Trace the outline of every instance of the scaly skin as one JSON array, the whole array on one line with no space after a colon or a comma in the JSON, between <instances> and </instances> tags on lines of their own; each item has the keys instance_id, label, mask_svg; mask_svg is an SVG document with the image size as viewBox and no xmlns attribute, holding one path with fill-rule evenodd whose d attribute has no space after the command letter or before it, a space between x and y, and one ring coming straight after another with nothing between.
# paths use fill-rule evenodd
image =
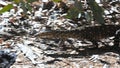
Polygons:
<instances>
[{"instance_id":1,"label":"scaly skin","mask_svg":"<svg viewBox=\"0 0 120 68\"><path fill-rule=\"evenodd\" d=\"M73 30L59 31L53 30L48 32L44 32L37 35L36 36L43 39L58 39L65 40L69 38L74 38L82 40L88 40L92 42L94 42L92 43L98 46L96 42L97 41L101 39L107 38L110 37L115 36L116 31L120 29L120 25L105 25L99 26L101 25L97 26L93 26L85 27L81 29L77 30L79 29L75 30Z\"/></svg>"},{"instance_id":2,"label":"scaly skin","mask_svg":"<svg viewBox=\"0 0 120 68\"><path fill-rule=\"evenodd\" d=\"M88 40L92 39L99 40L105 38L110 37L115 35L116 31L120 29L120 25L106 25L102 26L96 26L86 27L82 29L78 30L79 29L75 30L70 30L60 31L54 30L47 32L43 32L37 35L37 37L41 38L54 39L64 39L71 38L75 38L83 40L85 39Z\"/></svg>"}]
</instances>

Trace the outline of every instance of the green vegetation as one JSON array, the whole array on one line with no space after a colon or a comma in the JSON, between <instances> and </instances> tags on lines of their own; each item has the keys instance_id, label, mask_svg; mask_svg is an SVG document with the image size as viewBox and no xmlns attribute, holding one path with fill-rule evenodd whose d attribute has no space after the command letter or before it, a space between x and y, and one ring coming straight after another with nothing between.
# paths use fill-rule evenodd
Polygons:
<instances>
[{"instance_id":1,"label":"green vegetation","mask_svg":"<svg viewBox=\"0 0 120 68\"><path fill-rule=\"evenodd\" d=\"M7 11L13 8L13 5L12 4L8 4L8 5L4 7L0 10L0 14L2 14L2 13Z\"/></svg>"},{"instance_id":2,"label":"green vegetation","mask_svg":"<svg viewBox=\"0 0 120 68\"><path fill-rule=\"evenodd\" d=\"M103 25L105 24L104 19L102 16L104 12L102 8L103 7L101 7L93 0L89 0L88 2L91 9L93 13L93 18L99 23Z\"/></svg>"}]
</instances>

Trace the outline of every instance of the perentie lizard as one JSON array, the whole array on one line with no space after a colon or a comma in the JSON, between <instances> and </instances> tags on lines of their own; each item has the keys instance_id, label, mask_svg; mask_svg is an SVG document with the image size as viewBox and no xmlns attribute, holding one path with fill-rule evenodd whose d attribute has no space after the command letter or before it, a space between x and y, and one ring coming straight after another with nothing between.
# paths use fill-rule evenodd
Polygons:
<instances>
[{"instance_id":1,"label":"perentie lizard","mask_svg":"<svg viewBox=\"0 0 120 68\"><path fill-rule=\"evenodd\" d=\"M98 40L114 36L119 33L120 34L120 25L100 25L96 26L92 26L86 27L80 29L72 30L68 30L62 31L52 30L47 32L43 32L36 35L38 37L44 39L58 39L65 40L69 38L74 38L82 40L87 40L91 41L94 45L98 46L97 42ZM116 35L118 36L116 37L120 37L120 35Z\"/></svg>"}]
</instances>

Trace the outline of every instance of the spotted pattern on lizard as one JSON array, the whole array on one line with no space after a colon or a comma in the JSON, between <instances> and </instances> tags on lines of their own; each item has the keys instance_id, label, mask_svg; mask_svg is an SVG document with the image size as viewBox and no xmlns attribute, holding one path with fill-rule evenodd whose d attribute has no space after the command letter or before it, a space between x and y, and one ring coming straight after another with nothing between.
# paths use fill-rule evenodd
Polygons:
<instances>
[{"instance_id":1,"label":"spotted pattern on lizard","mask_svg":"<svg viewBox=\"0 0 120 68\"><path fill-rule=\"evenodd\" d=\"M94 43L93 44L95 43L96 46L96 41L98 41L98 40L110 37L115 36L116 31L119 30L120 30L120 25L99 25L97 26L93 26L85 27L80 29L72 30L68 30L62 31L52 30L48 32L43 32L36 35L38 38L49 39L58 39L65 40L69 38L74 38L82 40L88 40Z\"/></svg>"}]
</instances>

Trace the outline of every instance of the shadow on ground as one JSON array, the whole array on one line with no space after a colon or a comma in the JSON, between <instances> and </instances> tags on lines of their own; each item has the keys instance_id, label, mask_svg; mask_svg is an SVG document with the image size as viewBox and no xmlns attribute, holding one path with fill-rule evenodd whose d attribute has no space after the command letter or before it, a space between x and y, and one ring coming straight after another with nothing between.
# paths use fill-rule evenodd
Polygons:
<instances>
[{"instance_id":1,"label":"shadow on ground","mask_svg":"<svg viewBox=\"0 0 120 68\"><path fill-rule=\"evenodd\" d=\"M76 51L80 53L76 54L46 54L46 56L49 56L55 58L60 58L58 57L67 58L69 57L74 58L78 58L82 57L89 56L96 54L100 54L99 55L103 54L107 52L113 52L119 54L120 54L120 48L118 48L120 47L116 48L112 46L106 46L108 47L95 48L97 49L89 48L88 50L88 48L84 50L80 50L76 49Z\"/></svg>"}]
</instances>

